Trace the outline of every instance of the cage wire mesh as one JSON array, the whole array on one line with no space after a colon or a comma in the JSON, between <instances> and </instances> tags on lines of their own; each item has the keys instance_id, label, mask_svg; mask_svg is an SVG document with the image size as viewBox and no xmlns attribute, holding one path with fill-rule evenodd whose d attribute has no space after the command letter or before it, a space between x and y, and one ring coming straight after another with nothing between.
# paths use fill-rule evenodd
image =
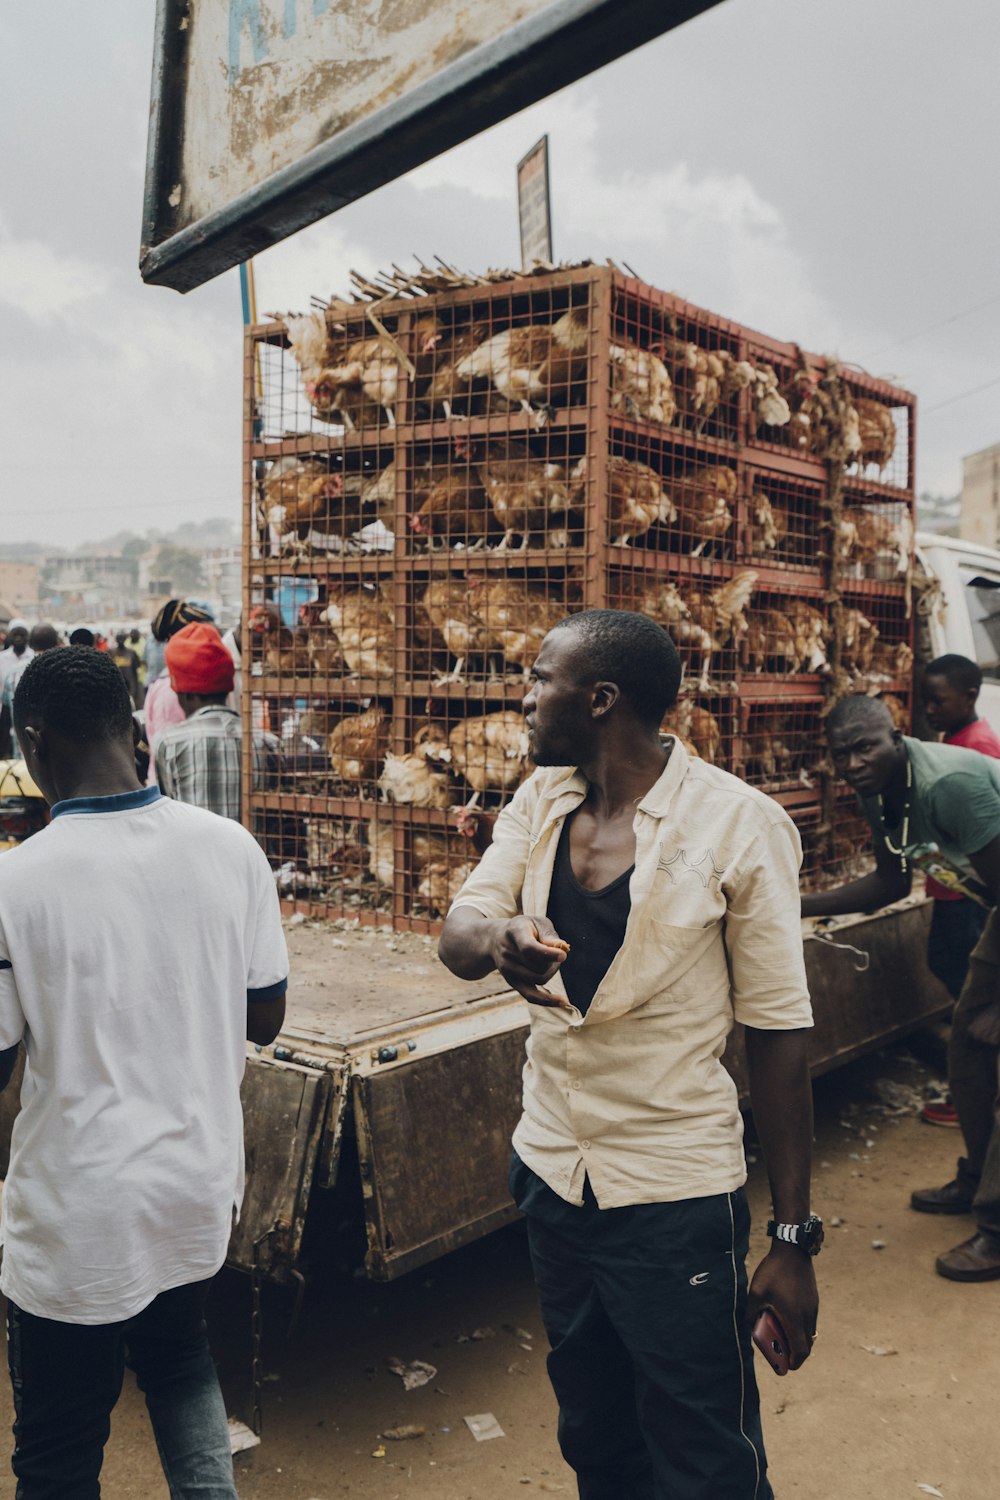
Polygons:
<instances>
[{"instance_id":1,"label":"cage wire mesh","mask_svg":"<svg viewBox=\"0 0 1000 1500\"><path fill-rule=\"evenodd\" d=\"M394 275L362 286L362 300L338 301L249 331L245 371L245 722L275 739L264 782L244 777L245 819L263 842L286 900L315 913L433 931L489 841L494 818L532 769L520 709L532 662L547 631L567 613L597 605L635 610L661 622L673 635L685 666L681 695L663 723L694 754L754 784L786 806L802 832L807 883L834 883L866 856L867 838L848 799L830 795L821 717L832 693L881 693L899 723L910 724L912 645L908 574L913 522L912 397L852 369L841 379L848 458L834 478L830 362L752 332L606 267L585 266L529 276Z\"/></svg>"}]
</instances>

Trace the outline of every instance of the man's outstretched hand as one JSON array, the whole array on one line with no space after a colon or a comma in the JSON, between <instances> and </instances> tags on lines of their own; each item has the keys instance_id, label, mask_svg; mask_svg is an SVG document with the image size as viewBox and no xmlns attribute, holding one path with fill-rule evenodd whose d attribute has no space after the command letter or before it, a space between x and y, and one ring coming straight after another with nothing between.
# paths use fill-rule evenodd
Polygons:
<instances>
[{"instance_id":1,"label":"man's outstretched hand","mask_svg":"<svg viewBox=\"0 0 1000 1500\"><path fill-rule=\"evenodd\" d=\"M798 1369L810 1355L817 1325L819 1300L812 1257L808 1256L795 1246L776 1241L755 1272L750 1284L748 1298L748 1316L752 1327L764 1307L770 1307L781 1324L789 1343L790 1369Z\"/></svg>"},{"instance_id":2,"label":"man's outstretched hand","mask_svg":"<svg viewBox=\"0 0 1000 1500\"><path fill-rule=\"evenodd\" d=\"M570 946L558 936L548 917L520 915L506 922L500 929L493 943L493 958L496 969L514 990L532 1004L570 1009L569 1001L543 988L563 963Z\"/></svg>"}]
</instances>

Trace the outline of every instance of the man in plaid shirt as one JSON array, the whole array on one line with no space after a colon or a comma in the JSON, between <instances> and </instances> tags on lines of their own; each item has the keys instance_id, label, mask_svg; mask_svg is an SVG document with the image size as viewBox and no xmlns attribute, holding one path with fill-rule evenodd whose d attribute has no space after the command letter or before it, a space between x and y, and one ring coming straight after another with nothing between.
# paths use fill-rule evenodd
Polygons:
<instances>
[{"instance_id":1,"label":"man in plaid shirt","mask_svg":"<svg viewBox=\"0 0 1000 1500\"><path fill-rule=\"evenodd\" d=\"M172 686L186 715L185 722L168 727L159 734L155 749L157 779L163 794L237 821L241 820L242 730L239 713L225 704L234 682L234 663L213 625L193 622L169 639L166 649L166 661ZM277 745L272 736L253 734L253 783L256 790L265 785Z\"/></svg>"}]
</instances>

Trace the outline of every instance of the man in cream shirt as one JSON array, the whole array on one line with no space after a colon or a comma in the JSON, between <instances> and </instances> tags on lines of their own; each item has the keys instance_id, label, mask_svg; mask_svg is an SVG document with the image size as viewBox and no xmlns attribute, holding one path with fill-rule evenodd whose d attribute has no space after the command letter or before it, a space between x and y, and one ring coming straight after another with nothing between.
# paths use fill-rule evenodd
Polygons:
<instances>
[{"instance_id":1,"label":"man in cream shirt","mask_svg":"<svg viewBox=\"0 0 1000 1500\"><path fill-rule=\"evenodd\" d=\"M750 1320L770 1307L784 1329L794 1369L806 1360L815 1334L818 1303L812 1260L823 1234L808 1200L812 1119L806 1040L811 1021L798 916L799 836L775 802L661 737L658 726L677 695L681 667L672 641L658 625L628 611L588 611L565 619L543 641L523 706L537 770L497 820L493 843L451 908L439 946L443 962L469 980L496 968L532 1005L521 1120L515 1133L510 1188L527 1217L533 1264L550 1344L549 1371L560 1406L559 1439L586 1500L770 1500L750 1345ZM748 1214L742 1186L746 1176L736 1087L719 1059L736 1022L745 1025L752 1100L774 1201L771 1248L747 1289Z\"/></svg>"}]
</instances>

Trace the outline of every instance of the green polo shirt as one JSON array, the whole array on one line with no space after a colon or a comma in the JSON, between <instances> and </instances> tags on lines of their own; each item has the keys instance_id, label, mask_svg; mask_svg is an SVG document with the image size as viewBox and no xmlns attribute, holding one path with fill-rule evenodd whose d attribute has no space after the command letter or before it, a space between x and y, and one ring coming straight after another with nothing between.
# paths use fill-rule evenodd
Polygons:
<instances>
[{"instance_id":1,"label":"green polo shirt","mask_svg":"<svg viewBox=\"0 0 1000 1500\"><path fill-rule=\"evenodd\" d=\"M992 906L992 897L976 874L968 855L977 853L1000 834L1000 760L955 746L903 737L912 770L912 784L906 845L902 845L902 822L893 827L883 824L880 798L858 798L876 837L900 850L905 857L948 888Z\"/></svg>"}]
</instances>

